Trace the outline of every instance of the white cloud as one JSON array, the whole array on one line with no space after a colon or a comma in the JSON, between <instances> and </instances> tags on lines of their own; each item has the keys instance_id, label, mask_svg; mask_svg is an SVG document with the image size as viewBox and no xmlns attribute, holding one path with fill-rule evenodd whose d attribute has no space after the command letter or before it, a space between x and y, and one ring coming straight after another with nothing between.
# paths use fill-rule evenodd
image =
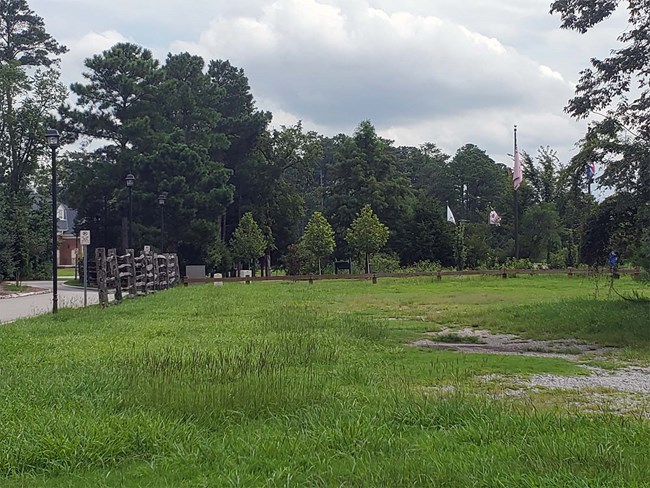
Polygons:
<instances>
[{"instance_id":1,"label":"white cloud","mask_svg":"<svg viewBox=\"0 0 650 488\"><path fill-rule=\"evenodd\" d=\"M175 52L188 50L208 58L230 59L234 64L245 69L260 107L274 112L275 124L290 124L301 118L305 126L329 135L351 131L363 119L370 118L382 134L406 145L434 141L450 152L468 141L478 144L495 157L511 151L512 124L518 123L525 148L534 152L539 145L555 145L565 160L584 128L571 120L563 111L579 72L592 56L606 55L625 25L625 12L616 13L611 21L585 36L559 29L559 17L548 15L549 0L435 0L236 0L115 0L107 3L94 0L30 0L30 6L44 17L48 30L72 49L63 59L65 81L79 81L83 59L125 39L149 47L162 61L168 50Z\"/></svg>"}]
</instances>

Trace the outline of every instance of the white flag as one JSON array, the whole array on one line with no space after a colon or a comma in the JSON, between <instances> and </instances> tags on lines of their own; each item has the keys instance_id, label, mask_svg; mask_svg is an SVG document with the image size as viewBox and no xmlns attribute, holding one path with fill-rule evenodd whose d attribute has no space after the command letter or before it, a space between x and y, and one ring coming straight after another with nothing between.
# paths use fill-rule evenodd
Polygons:
<instances>
[{"instance_id":1,"label":"white flag","mask_svg":"<svg viewBox=\"0 0 650 488\"><path fill-rule=\"evenodd\" d=\"M491 225L500 226L501 218L497 213L495 210L492 210L489 215L489 224Z\"/></svg>"},{"instance_id":2,"label":"white flag","mask_svg":"<svg viewBox=\"0 0 650 488\"><path fill-rule=\"evenodd\" d=\"M456 221L454 216L451 210L447 204L447 221L456 224Z\"/></svg>"}]
</instances>

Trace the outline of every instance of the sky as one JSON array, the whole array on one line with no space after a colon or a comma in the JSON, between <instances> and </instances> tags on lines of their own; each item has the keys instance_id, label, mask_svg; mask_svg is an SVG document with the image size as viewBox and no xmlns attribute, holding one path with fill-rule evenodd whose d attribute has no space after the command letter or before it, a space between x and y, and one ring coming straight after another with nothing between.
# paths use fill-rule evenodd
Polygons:
<instances>
[{"instance_id":1,"label":"sky","mask_svg":"<svg viewBox=\"0 0 650 488\"><path fill-rule=\"evenodd\" d=\"M258 107L274 113L274 126L291 125L302 119L304 127L326 135L351 134L362 120L370 119L380 134L400 145L419 145L430 141L452 156L463 144L474 143L499 162L512 164L507 154L513 152L513 126L518 124L519 148L535 155L539 146L551 146L565 163L577 152L575 144L584 134L587 122L572 120L563 110L572 95L581 70L588 66L590 57L604 57L617 46L616 39L626 27L625 12L620 12L585 35L559 29L560 17L549 15L549 0L113 0L27 0L31 8L44 19L47 31L70 49L61 62L63 82L82 81L83 59L109 48L117 42L129 41L151 49L162 62L168 53L191 52L207 59L228 59L246 72Z\"/></svg>"}]
</instances>

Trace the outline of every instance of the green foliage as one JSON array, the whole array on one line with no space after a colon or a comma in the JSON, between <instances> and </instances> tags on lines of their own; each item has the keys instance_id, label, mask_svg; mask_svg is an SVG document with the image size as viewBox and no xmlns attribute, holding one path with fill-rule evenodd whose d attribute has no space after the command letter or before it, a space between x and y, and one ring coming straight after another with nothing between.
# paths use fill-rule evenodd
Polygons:
<instances>
[{"instance_id":1,"label":"green foliage","mask_svg":"<svg viewBox=\"0 0 650 488\"><path fill-rule=\"evenodd\" d=\"M0 40L0 63L3 64L15 61L21 66L30 67L48 67L59 62L58 56L67 52L67 48L61 45L46 32L43 19L30 9L26 0L6 0L0 3L0 30L3 34Z\"/></svg>"},{"instance_id":2,"label":"green foliage","mask_svg":"<svg viewBox=\"0 0 650 488\"><path fill-rule=\"evenodd\" d=\"M576 89L576 95L569 103L566 110L576 118L584 118L595 112L605 111L610 117L640 129L647 138L650 121L648 114L646 101L650 93L647 81L647 71L650 48L646 41L646 35L650 27L650 8L646 2L624 2L620 0L597 0L589 3L579 0L555 0L551 6L551 13L560 13L562 28L575 30L583 34L610 16L621 3L628 3L628 27L616 39L625 47L611 51L610 56L604 59L592 58L592 67L582 71Z\"/></svg>"},{"instance_id":3,"label":"green foliage","mask_svg":"<svg viewBox=\"0 0 650 488\"><path fill-rule=\"evenodd\" d=\"M263 255L267 245L266 239L252 215L249 211L242 218L230 241L230 246L233 258L237 261L246 263L254 266L254 262Z\"/></svg>"},{"instance_id":4,"label":"green foliage","mask_svg":"<svg viewBox=\"0 0 650 488\"><path fill-rule=\"evenodd\" d=\"M533 269L536 267L530 259L526 258L514 259L516 258L508 258L505 262L502 267L507 268L505 269L520 270Z\"/></svg>"},{"instance_id":5,"label":"green foliage","mask_svg":"<svg viewBox=\"0 0 650 488\"><path fill-rule=\"evenodd\" d=\"M286 255L283 256L282 263L288 275L301 275L305 273L309 263L309 256L301 245L300 243L289 245Z\"/></svg>"},{"instance_id":6,"label":"green foliage","mask_svg":"<svg viewBox=\"0 0 650 488\"><path fill-rule=\"evenodd\" d=\"M529 256L531 260L549 262L551 254L558 249L561 243L559 231L560 226L558 214L553 203L542 203L531 206L527 209L524 214L521 227L522 230L521 235L522 246L525 255Z\"/></svg>"},{"instance_id":7,"label":"green foliage","mask_svg":"<svg viewBox=\"0 0 650 488\"><path fill-rule=\"evenodd\" d=\"M58 44L45 30L43 20L32 11L24 0L13 0L0 3L0 29L3 33L0 39L0 234L0 277L15 277L17 282L23 279L47 277L51 266L47 239L51 234L51 228L48 222L49 211L47 202L50 198L49 189L45 191L39 181L42 159L49 160L50 150L46 145L44 137L46 129L52 122L51 114L63 101L68 93L59 81L58 56L66 51L65 47Z\"/></svg>"},{"instance_id":8,"label":"green foliage","mask_svg":"<svg viewBox=\"0 0 650 488\"><path fill-rule=\"evenodd\" d=\"M385 246L389 236L389 231L387 226L382 223L372 209L370 205L365 205L350 226L345 237L352 250L361 255L365 256L365 268L367 273L370 273L369 256L380 251Z\"/></svg>"},{"instance_id":9,"label":"green foliage","mask_svg":"<svg viewBox=\"0 0 650 488\"><path fill-rule=\"evenodd\" d=\"M351 137L343 136L335 138L332 163L329 167L327 173L329 183L325 202L326 214L331 222L339 240L349 242L345 237L347 229L365 205L370 205L376 212L381 221L385 223L395 235L399 235L399 231L412 194L408 179L398 171L396 157L391 146L393 142L380 138L370 121L363 121L357 128ZM353 248L357 253L360 249Z\"/></svg>"},{"instance_id":10,"label":"green foliage","mask_svg":"<svg viewBox=\"0 0 650 488\"><path fill-rule=\"evenodd\" d=\"M372 256L372 271L376 273L393 273L401 271L399 256L394 253L377 253ZM360 267L362 267L364 263L359 263Z\"/></svg>"},{"instance_id":11,"label":"green foliage","mask_svg":"<svg viewBox=\"0 0 650 488\"><path fill-rule=\"evenodd\" d=\"M300 244L303 249L317 260L319 265L319 275L321 272L321 259L325 258L333 253L335 246L334 232L331 226L325 217L319 212L314 212L306 227Z\"/></svg>"},{"instance_id":12,"label":"green foliage","mask_svg":"<svg viewBox=\"0 0 650 488\"><path fill-rule=\"evenodd\" d=\"M457 270L462 271L465 267L467 259L467 253L468 251L466 243L466 227L464 223L460 223L455 226L454 245L453 254L454 252L454 258Z\"/></svg>"}]
</instances>

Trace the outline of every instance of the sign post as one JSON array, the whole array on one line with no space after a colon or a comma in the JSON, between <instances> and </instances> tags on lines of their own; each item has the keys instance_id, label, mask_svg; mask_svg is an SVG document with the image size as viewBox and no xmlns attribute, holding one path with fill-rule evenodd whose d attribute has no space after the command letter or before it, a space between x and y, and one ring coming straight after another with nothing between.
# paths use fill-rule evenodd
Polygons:
<instances>
[{"instance_id":1,"label":"sign post","mask_svg":"<svg viewBox=\"0 0 650 488\"><path fill-rule=\"evenodd\" d=\"M87 305L87 294L88 272L88 268L87 264L88 260L87 253L87 249L91 242L90 231L88 230L81 230L80 233L80 242L83 247L84 269L84 307L88 306Z\"/></svg>"}]
</instances>

